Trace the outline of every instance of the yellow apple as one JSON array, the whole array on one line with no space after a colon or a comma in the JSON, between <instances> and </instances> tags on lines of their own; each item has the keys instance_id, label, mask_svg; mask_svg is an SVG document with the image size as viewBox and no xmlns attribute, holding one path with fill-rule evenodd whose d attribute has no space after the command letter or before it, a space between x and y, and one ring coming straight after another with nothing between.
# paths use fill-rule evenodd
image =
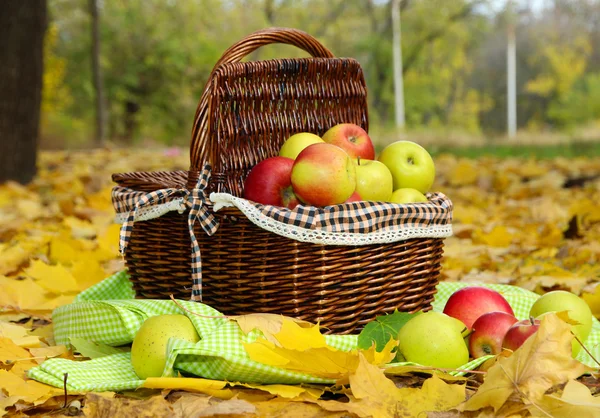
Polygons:
<instances>
[{"instance_id":1,"label":"yellow apple","mask_svg":"<svg viewBox=\"0 0 600 418\"><path fill-rule=\"evenodd\" d=\"M431 187L434 181L435 175L435 166L433 160L427 150L415 142L409 141L396 141L383 149L379 156L378 160L385 164L389 169L392 174L394 185L394 190L402 188L412 188L416 189L422 193L426 193Z\"/></svg>"},{"instance_id":2,"label":"yellow apple","mask_svg":"<svg viewBox=\"0 0 600 418\"><path fill-rule=\"evenodd\" d=\"M411 188L399 188L401 189L394 190L388 202L402 204L422 202L427 202L428 200L426 196L418 190Z\"/></svg>"},{"instance_id":3,"label":"yellow apple","mask_svg":"<svg viewBox=\"0 0 600 418\"><path fill-rule=\"evenodd\" d=\"M322 138L315 134L306 132L297 133L289 137L284 143L280 149L279 156L295 159L301 151L310 145L324 142Z\"/></svg>"},{"instance_id":4,"label":"yellow apple","mask_svg":"<svg viewBox=\"0 0 600 418\"><path fill-rule=\"evenodd\" d=\"M200 338L194 326L191 321L187 316L180 314L166 314L151 317L146 319L136 334L133 341L131 352L131 361L135 372L141 379L145 379L149 377L161 377L166 363L167 355L166 349L169 338L174 337L192 342L198 342Z\"/></svg>"},{"instance_id":5,"label":"yellow apple","mask_svg":"<svg viewBox=\"0 0 600 418\"><path fill-rule=\"evenodd\" d=\"M400 330L398 336L399 345L398 349L407 361L417 363L421 365L442 368L457 368L467 363L469 359L468 349L461 332L465 327L449 316L439 312L431 311L411 318Z\"/></svg>"},{"instance_id":6,"label":"yellow apple","mask_svg":"<svg viewBox=\"0 0 600 418\"><path fill-rule=\"evenodd\" d=\"M570 319L577 321L580 325L571 325L572 332L584 343L591 331L593 315L589 306L583 299L571 292L558 290L546 293L535 301L530 310L530 317L538 318L544 314L550 312L554 312L567 311ZM582 346L574 339L572 343L572 353L573 357L577 356Z\"/></svg>"},{"instance_id":7,"label":"yellow apple","mask_svg":"<svg viewBox=\"0 0 600 418\"><path fill-rule=\"evenodd\" d=\"M387 202L391 198L393 182L392 176L389 170L384 164L378 161L358 158L356 160L356 190L362 199L368 201L378 201Z\"/></svg>"}]
</instances>

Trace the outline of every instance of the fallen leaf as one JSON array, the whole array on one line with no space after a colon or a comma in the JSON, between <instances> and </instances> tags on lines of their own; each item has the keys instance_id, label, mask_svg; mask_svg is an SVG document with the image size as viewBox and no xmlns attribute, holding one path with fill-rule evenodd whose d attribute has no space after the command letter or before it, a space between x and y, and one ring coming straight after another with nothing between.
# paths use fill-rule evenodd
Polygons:
<instances>
[{"instance_id":1,"label":"fallen leaf","mask_svg":"<svg viewBox=\"0 0 600 418\"><path fill-rule=\"evenodd\" d=\"M10 338L0 337L0 362L5 363L27 358L32 357L30 353L26 350L20 347L14 343Z\"/></svg>"},{"instance_id":2,"label":"fallen leaf","mask_svg":"<svg viewBox=\"0 0 600 418\"><path fill-rule=\"evenodd\" d=\"M69 340L71 345L74 351L79 353L83 356L92 359L114 354L121 353L127 350L126 348L119 348L100 343L88 341L84 339L80 338L70 338Z\"/></svg>"},{"instance_id":3,"label":"fallen leaf","mask_svg":"<svg viewBox=\"0 0 600 418\"><path fill-rule=\"evenodd\" d=\"M325 409L332 411L349 411L359 416L369 416L385 418L392 418L402 416L415 417L430 411L443 411L451 409L463 402L466 396L464 385L448 384L435 375L425 381L422 388L404 388L398 389L392 381L386 377L380 368L370 363L360 354L359 365L354 373L350 374L350 385L352 393L349 404L329 401L317 401L317 403Z\"/></svg>"},{"instance_id":4,"label":"fallen leaf","mask_svg":"<svg viewBox=\"0 0 600 418\"><path fill-rule=\"evenodd\" d=\"M563 321L555 314L551 313L544 316L537 332L509 357L501 357L488 371L483 383L478 390L459 410L466 411L475 411L491 406L496 413L515 392L525 404L537 403L543 396L546 391L555 385L564 383L571 379L578 377L591 369L571 357L571 342L573 338L570 329L570 325Z\"/></svg>"},{"instance_id":5,"label":"fallen leaf","mask_svg":"<svg viewBox=\"0 0 600 418\"><path fill-rule=\"evenodd\" d=\"M230 316L229 319L236 321L244 333L247 334L256 329L260 330L266 339L276 344L277 340L273 336L281 331L284 319L292 321L296 323L301 327L312 327L316 325L305 321L274 314L261 313L259 314L252 314L236 316Z\"/></svg>"},{"instance_id":6,"label":"fallen leaf","mask_svg":"<svg viewBox=\"0 0 600 418\"><path fill-rule=\"evenodd\" d=\"M246 351L251 359L261 363L281 367L290 370L305 373L322 378L339 379L346 377L355 370L359 363L359 352L369 361L378 365L387 363L395 356L392 352L397 345L394 340L390 340L383 350L377 352L374 345L369 350L361 350L341 351L327 345L323 346L321 339L313 335L314 331L304 329L295 325L290 321L284 320L282 331L286 337L282 339L292 347L278 346L264 339L259 339L252 343L243 343ZM295 332L299 333L298 337L299 343L294 340L293 336ZM279 334L274 334L275 339L279 339ZM309 346L312 342L315 346Z\"/></svg>"},{"instance_id":7,"label":"fallen leaf","mask_svg":"<svg viewBox=\"0 0 600 418\"><path fill-rule=\"evenodd\" d=\"M86 395L84 408L82 409L84 416L98 418L131 417L141 418L170 417L174 416L174 409L165 399L160 396L156 396L152 397L147 400L134 400L126 398L106 398L94 393L90 393Z\"/></svg>"},{"instance_id":8,"label":"fallen leaf","mask_svg":"<svg viewBox=\"0 0 600 418\"><path fill-rule=\"evenodd\" d=\"M38 347L40 346L40 340L38 336L29 335L27 329L21 326L5 322L0 322L0 337L11 339L15 344L21 347L27 348Z\"/></svg>"},{"instance_id":9,"label":"fallen leaf","mask_svg":"<svg viewBox=\"0 0 600 418\"><path fill-rule=\"evenodd\" d=\"M141 387L155 389L172 389L203 393L218 397L224 399L228 399L234 395L230 389L224 389L228 382L199 378L158 377L152 377L145 380Z\"/></svg>"},{"instance_id":10,"label":"fallen leaf","mask_svg":"<svg viewBox=\"0 0 600 418\"><path fill-rule=\"evenodd\" d=\"M561 396L551 395L546 395L532 406L528 408L533 417L546 417L550 416L556 418L592 418L600 416L600 397L593 396L587 386L575 380L569 380L566 385Z\"/></svg>"}]
</instances>

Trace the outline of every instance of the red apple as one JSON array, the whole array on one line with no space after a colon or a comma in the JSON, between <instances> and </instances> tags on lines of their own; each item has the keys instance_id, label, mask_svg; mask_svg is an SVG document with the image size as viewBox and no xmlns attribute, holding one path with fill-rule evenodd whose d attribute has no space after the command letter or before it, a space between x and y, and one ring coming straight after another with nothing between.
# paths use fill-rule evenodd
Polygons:
<instances>
[{"instance_id":1,"label":"red apple","mask_svg":"<svg viewBox=\"0 0 600 418\"><path fill-rule=\"evenodd\" d=\"M488 355L498 355L502 350L502 343L505 335L510 327L519 320L512 315L505 312L498 312L489 312L480 316L473 324L473 330L469 337L469 351L472 357L476 358Z\"/></svg>"},{"instance_id":2,"label":"red apple","mask_svg":"<svg viewBox=\"0 0 600 418\"><path fill-rule=\"evenodd\" d=\"M540 320L531 317L530 319L522 320L512 325L508 330L502 342L502 347L514 351L518 349L529 337L537 331L540 325Z\"/></svg>"},{"instance_id":3,"label":"red apple","mask_svg":"<svg viewBox=\"0 0 600 418\"><path fill-rule=\"evenodd\" d=\"M304 203L315 206L326 206L344 203L355 192L356 182L356 175L355 164L345 151L339 147L328 143L319 143L307 146L296 158L292 168L291 179L294 193Z\"/></svg>"},{"instance_id":4,"label":"red apple","mask_svg":"<svg viewBox=\"0 0 600 418\"><path fill-rule=\"evenodd\" d=\"M375 150L371 139L366 131L361 127L357 125L349 123L341 123L330 128L322 137L323 141L338 146L348 153L354 161L358 157L365 159L372 160L375 158Z\"/></svg>"},{"instance_id":5,"label":"red apple","mask_svg":"<svg viewBox=\"0 0 600 418\"><path fill-rule=\"evenodd\" d=\"M249 173L245 181L244 190L244 198L262 204L286 207L292 209L300 203L293 191L291 180L291 174L294 160L286 157L276 156L264 160L255 165Z\"/></svg>"},{"instance_id":6,"label":"red apple","mask_svg":"<svg viewBox=\"0 0 600 418\"><path fill-rule=\"evenodd\" d=\"M514 312L504 297L497 291L481 286L469 286L460 289L454 292L447 301L443 312L448 315L456 318L460 320L465 324L467 328L471 329L475 321L482 315L486 313L495 311L504 312L514 316Z\"/></svg>"}]
</instances>

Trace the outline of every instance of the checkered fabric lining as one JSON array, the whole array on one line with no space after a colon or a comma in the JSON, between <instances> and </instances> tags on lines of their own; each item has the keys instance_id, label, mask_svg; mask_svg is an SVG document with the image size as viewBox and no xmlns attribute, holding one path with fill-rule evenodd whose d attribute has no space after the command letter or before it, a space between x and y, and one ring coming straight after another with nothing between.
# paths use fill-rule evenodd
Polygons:
<instances>
[{"instance_id":1,"label":"checkered fabric lining","mask_svg":"<svg viewBox=\"0 0 600 418\"><path fill-rule=\"evenodd\" d=\"M331 381L262 364L250 360L243 347L243 342L252 342L260 335L256 330L245 336L236 323L225 319L210 319L188 314L201 337L201 341L195 344L175 339L169 340L169 355L163 376L174 376L178 372L210 379L238 382L271 384L332 383ZM126 281L126 273L120 273L89 289L73 303L56 309L53 314L56 340L58 344L67 344L71 336L116 346L130 343L144 320L150 316L169 313L183 313L172 301L144 300L92 300L96 297L131 294L130 286ZM62 388L64 372L68 372L70 390L93 391L134 389L142 384L131 366L129 353L120 353L92 360L76 362L64 359L50 359L30 371L31 378ZM530 308L539 295L520 288L506 285L484 285L501 292L510 304L518 319L526 319ZM456 290L473 283L439 283L433 307L434 311L442 311L449 296ZM350 350L356 347L357 335L330 335L325 337L329 345L340 350ZM600 358L600 322L594 320L592 331L585 345L596 358ZM180 300L181 305L194 312L209 316L220 315L217 311L204 304ZM472 370L492 356L474 360L462 366L461 370ZM582 350L578 356L579 361L591 366L596 365L591 357ZM403 365L412 363L397 363Z\"/></svg>"}]
</instances>

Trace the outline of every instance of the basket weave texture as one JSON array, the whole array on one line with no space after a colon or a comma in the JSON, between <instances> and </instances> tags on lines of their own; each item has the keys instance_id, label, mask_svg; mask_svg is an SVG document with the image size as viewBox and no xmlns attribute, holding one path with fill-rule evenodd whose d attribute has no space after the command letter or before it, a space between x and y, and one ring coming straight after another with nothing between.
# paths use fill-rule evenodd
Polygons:
<instances>
[{"instance_id":1,"label":"basket weave texture","mask_svg":"<svg viewBox=\"0 0 600 418\"><path fill-rule=\"evenodd\" d=\"M296 132L312 132L320 136L334 124L350 122L368 129L367 92L362 70L357 61L349 58L337 58L310 35L294 29L272 28L252 33L228 49L213 69L199 103L194 122L188 171L122 173L113 175L113 180L120 186L147 192L168 188L193 189L205 163L212 165L212 176L208 186L209 192L221 192L242 196L244 180L252 167L264 159L276 155L284 140ZM411 312L430 309L440 273L443 244L443 238L419 238L386 244L355 246L316 244L296 241L262 229L251 223L238 208L225 208L213 213L219 223L218 231L210 237L197 225L193 228L200 248L202 264L202 301L225 314L236 315L260 312L282 314L321 324L327 333L356 333L376 316L396 310ZM191 285L190 238L186 214L171 212L157 218L135 223L125 255L126 264L138 297L152 299L189 298ZM244 57L259 47L272 43L286 43L307 51L313 57L249 62L240 62Z\"/></svg>"}]
</instances>

